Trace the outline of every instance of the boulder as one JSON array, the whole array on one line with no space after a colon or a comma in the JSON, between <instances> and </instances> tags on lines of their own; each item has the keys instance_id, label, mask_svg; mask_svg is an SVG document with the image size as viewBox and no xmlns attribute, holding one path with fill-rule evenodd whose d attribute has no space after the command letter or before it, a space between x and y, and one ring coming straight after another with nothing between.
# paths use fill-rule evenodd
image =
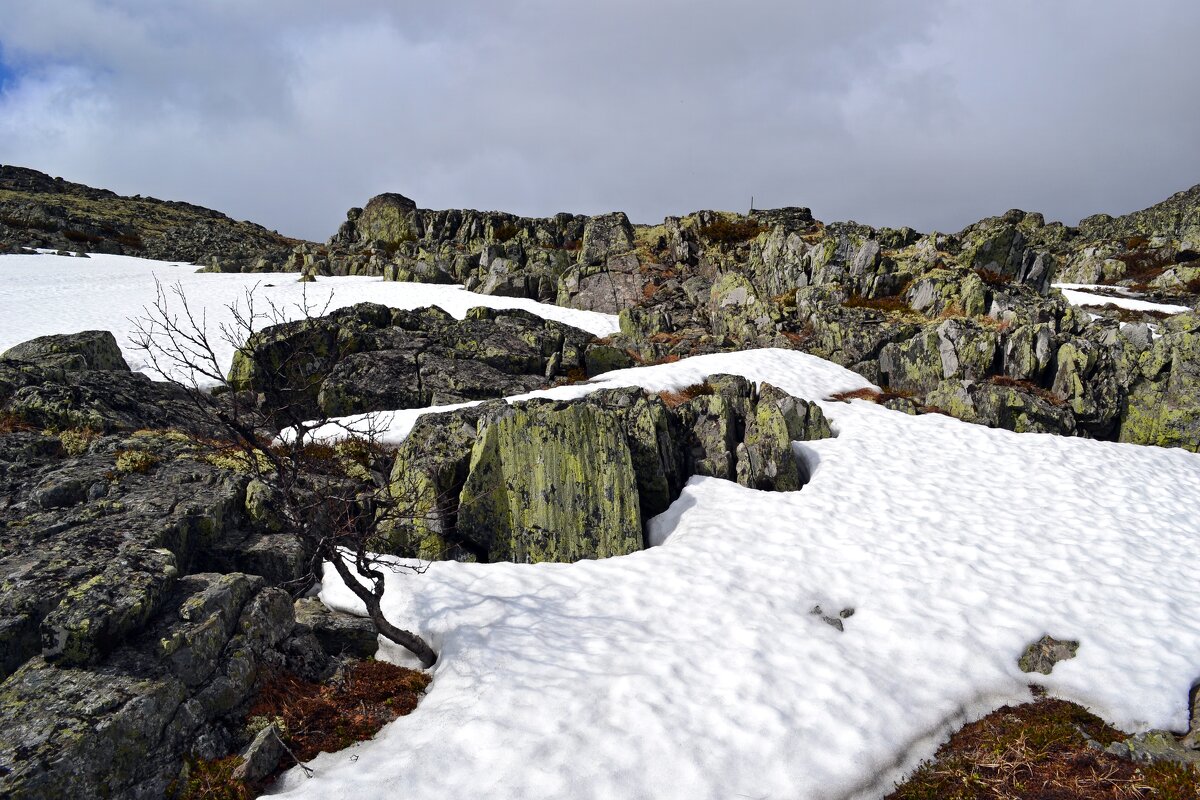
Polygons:
<instances>
[{"instance_id":1,"label":"boulder","mask_svg":"<svg viewBox=\"0 0 1200 800\"><path fill-rule=\"evenodd\" d=\"M1035 672L1046 675L1050 674L1057 663L1064 660L1074 658L1079 648L1079 642L1071 640L1058 640L1046 634L1040 639L1028 645L1018 661L1018 665L1022 672L1031 673Z\"/></svg>"},{"instance_id":2,"label":"boulder","mask_svg":"<svg viewBox=\"0 0 1200 800\"><path fill-rule=\"evenodd\" d=\"M581 368L594 337L586 332L518 310L471 309L461 321L436 308L401 311L364 303L319 318L274 326L254 335L246 349L236 354L229 378L232 388L260 393L264 409L285 409L297 420L463 402L524 393L543 386L557 375Z\"/></svg>"},{"instance_id":3,"label":"boulder","mask_svg":"<svg viewBox=\"0 0 1200 800\"><path fill-rule=\"evenodd\" d=\"M643 522L667 509L692 474L712 475L764 490L797 490L807 481L792 453L791 442L832 435L819 407L764 384L761 396L745 378L716 375L702 386L688 388L683 400L646 394L637 388L601 390L573 401L532 400L510 405L499 401L470 409L423 416L396 455L392 476L392 495L410 502L403 519L391 520L382 533L386 548L401 555L465 560L568 561L625 554L643 548Z\"/></svg>"},{"instance_id":4,"label":"boulder","mask_svg":"<svg viewBox=\"0 0 1200 800\"><path fill-rule=\"evenodd\" d=\"M74 334L54 335L39 337L14 346L0 354L0 359L10 359L34 363L43 367L60 369L68 371L95 370L107 370L130 371L112 332L93 330Z\"/></svg>"},{"instance_id":5,"label":"boulder","mask_svg":"<svg viewBox=\"0 0 1200 800\"><path fill-rule=\"evenodd\" d=\"M325 652L334 655L347 655L360 658L373 658L378 650L378 632L372 620L332 610L317 598L306 598L295 601L296 623L309 627Z\"/></svg>"},{"instance_id":6,"label":"boulder","mask_svg":"<svg viewBox=\"0 0 1200 800\"><path fill-rule=\"evenodd\" d=\"M627 554L642 548L642 522L630 450L616 416L588 403L555 403L551 401L533 401L501 410L484 425L473 448L468 476L460 496L456 530L457 536L493 561L571 561Z\"/></svg>"}]
</instances>

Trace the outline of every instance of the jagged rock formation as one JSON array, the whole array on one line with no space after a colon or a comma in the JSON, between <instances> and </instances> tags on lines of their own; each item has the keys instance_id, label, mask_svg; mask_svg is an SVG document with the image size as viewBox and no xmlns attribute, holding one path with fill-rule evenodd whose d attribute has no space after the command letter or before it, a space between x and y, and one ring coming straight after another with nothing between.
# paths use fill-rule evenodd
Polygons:
<instances>
[{"instance_id":1,"label":"jagged rock formation","mask_svg":"<svg viewBox=\"0 0 1200 800\"><path fill-rule=\"evenodd\" d=\"M318 318L268 327L253 337L246 348L236 354L228 382L236 389L259 392L268 407L290 406L311 417L413 408L514 395L540 388L557 379L580 378L633 363L627 355L600 342L587 332L519 310L471 309L461 322L435 306L406 312L366 302Z\"/></svg>"},{"instance_id":2,"label":"jagged rock formation","mask_svg":"<svg viewBox=\"0 0 1200 800\"><path fill-rule=\"evenodd\" d=\"M466 409L422 416L396 456L392 473L393 494L418 498L413 520L387 526L381 533L392 552L421 558L490 561L566 561L626 554L643 548L643 522L667 509L692 475L716 476L762 490L798 490L807 480L791 451L791 442L829 437L830 430L819 407L765 384L757 389L742 377L713 375L703 384L676 395L648 395L637 388L601 390L575 401L534 400L513 404L500 401Z\"/></svg>"},{"instance_id":3,"label":"jagged rock formation","mask_svg":"<svg viewBox=\"0 0 1200 800\"><path fill-rule=\"evenodd\" d=\"M610 344L645 361L747 347L778 346L799 348L850 367L894 393L911 394L910 408L942 410L969 421L1021 431L1044 431L1144 443L1200 448L1200 426L1194 412L1192 322L1187 314L1158 330L1157 317L1116 312L1097 320L1066 303L1049 285L1056 276L1081 276L1086 264L1114 261L1097 273L1190 306L1200 300L1200 187L1176 195L1158 206L1120 218L1092 217L1073 228L1018 210L980 221L955 234L920 234L910 229L877 229L853 223L820 223L803 207L754 212L746 216L707 211L666 219L660 226L631 225L623 214L529 219L493 212L423 210L403 195L382 195L354 210L327 246L296 251L309 274L373 274L399 280L459 282L484 293L512 295L621 315L621 332Z\"/></svg>"},{"instance_id":4,"label":"jagged rock formation","mask_svg":"<svg viewBox=\"0 0 1200 800\"><path fill-rule=\"evenodd\" d=\"M61 251L111 253L201 264L216 271L247 271L286 270L295 263L291 252L299 242L251 223L234 221L221 213L186 203L138 197L123 197L111 192L61 180L31 169L0 164L0 252L20 252L22 248L49 248Z\"/></svg>"},{"instance_id":5,"label":"jagged rock formation","mask_svg":"<svg viewBox=\"0 0 1200 800\"><path fill-rule=\"evenodd\" d=\"M213 758L238 750L246 733L237 722L260 675L279 667L316 679L329 675L335 664L312 630L362 625L325 620L314 626L296 622L291 595L278 586L308 573L310 556L297 539L271 525L255 486L234 458L222 457L204 439L212 433L179 388L129 372L110 334L88 332L75 336L48 337L10 349L0 361L0 669L0 795L13 798L82 797L162 798L188 757Z\"/></svg>"}]
</instances>

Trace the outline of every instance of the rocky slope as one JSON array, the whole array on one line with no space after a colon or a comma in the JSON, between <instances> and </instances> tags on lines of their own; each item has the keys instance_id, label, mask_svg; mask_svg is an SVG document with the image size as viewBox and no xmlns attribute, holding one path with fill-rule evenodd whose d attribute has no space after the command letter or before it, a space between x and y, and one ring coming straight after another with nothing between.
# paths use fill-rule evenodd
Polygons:
<instances>
[{"instance_id":1,"label":"rocky slope","mask_svg":"<svg viewBox=\"0 0 1200 800\"><path fill-rule=\"evenodd\" d=\"M311 585L311 552L282 524L267 487L248 470L243 455L220 444L230 433L183 388L130 372L111 333L92 331L34 339L0 354L0 642L0 724L11 733L0 740L0 791L10 797L90 796L159 797L186 772L187 759L215 759L253 744L241 721L260 681L280 669L311 679L327 677L343 647L373 653L374 625L292 601ZM670 396L614 389L569 402L493 403L423 418L402 449L374 454L366 469L390 484L390 497L410 499L413 513L380 523L373 549L420 557L477 561L571 561L631 553L646 546L643 522L668 508L692 474L713 475L760 489L796 492L808 480L791 453L791 442L831 435L819 407L764 384L757 388L741 377L712 376L708 382ZM231 372L230 401L254 398L253 424L268 424L284 408L299 416L502 396L540 386L564 372L579 377L609 368L608 347L583 331L521 313L476 309L459 322L435 308L404 312L364 303L321 318L266 329L241 356ZM367 494L373 491L365 473L351 471Z\"/></svg>"},{"instance_id":2,"label":"rocky slope","mask_svg":"<svg viewBox=\"0 0 1200 800\"><path fill-rule=\"evenodd\" d=\"M910 229L877 229L853 223L821 223L802 207L754 212L747 216L707 211L666 219L660 226L632 225L623 213L531 219L495 212L423 210L403 195L385 194L352 211L327 246L299 246L294 256L310 275L381 275L389 279L463 283L477 291L620 314L622 333L609 342L642 362L748 347L778 346L802 349L859 371L912 411L937 410L971 421L1021 431L1042 431L1195 449L1200 448L1197 314L1171 318L1110 307L1079 311L1050 287L1053 280L1101 280L1190 307L1200 301L1200 186L1125 217L1090 216L1074 229L1019 210L983 220L955 234L920 234Z\"/></svg>"},{"instance_id":3,"label":"rocky slope","mask_svg":"<svg viewBox=\"0 0 1200 800\"><path fill-rule=\"evenodd\" d=\"M221 213L195 205L140 196L128 197L51 177L31 169L0 164L0 252L20 252L22 248L44 248L75 252L101 252L196 263L218 271L281 270L291 266L291 251L299 242L251 223L235 221Z\"/></svg>"},{"instance_id":4,"label":"rocky slope","mask_svg":"<svg viewBox=\"0 0 1200 800\"><path fill-rule=\"evenodd\" d=\"M337 646L337 629L358 623L293 611L293 595L282 587L309 573L308 556L295 538L271 525L259 489L236 461L214 448L212 419L197 413L183 390L129 371L110 333L92 332L78 336L48 337L17 348L0 358L0 647L0 792L11 798L100 797L160 798L181 775L186 758L216 758L246 745L252 736L239 722L260 678L279 668L316 680L332 674L337 649L326 650L318 636Z\"/></svg>"}]
</instances>

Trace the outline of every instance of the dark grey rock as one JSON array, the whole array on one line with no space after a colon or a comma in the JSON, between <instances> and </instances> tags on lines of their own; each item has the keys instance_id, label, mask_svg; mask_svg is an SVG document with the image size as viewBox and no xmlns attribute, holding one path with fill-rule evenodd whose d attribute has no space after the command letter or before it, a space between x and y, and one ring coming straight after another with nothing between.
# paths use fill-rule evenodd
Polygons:
<instances>
[{"instance_id":1,"label":"dark grey rock","mask_svg":"<svg viewBox=\"0 0 1200 800\"><path fill-rule=\"evenodd\" d=\"M1059 661L1074 658L1079 647L1079 642L1070 640L1058 640L1046 635L1037 641L1030 644L1018 660L1018 665L1023 672L1031 673L1036 672L1048 675Z\"/></svg>"},{"instance_id":2,"label":"dark grey rock","mask_svg":"<svg viewBox=\"0 0 1200 800\"><path fill-rule=\"evenodd\" d=\"M295 604L295 614L297 622L308 627L326 652L335 655L346 655L362 658L374 657L378 649L378 631L370 619L354 616L329 609L317 598L298 599Z\"/></svg>"},{"instance_id":3,"label":"dark grey rock","mask_svg":"<svg viewBox=\"0 0 1200 800\"><path fill-rule=\"evenodd\" d=\"M253 740L241 753L242 762L235 768L232 774L235 779L245 782L257 781L269 775L275 770L286 751L283 743L280 729L276 723L271 723L258 733Z\"/></svg>"}]
</instances>

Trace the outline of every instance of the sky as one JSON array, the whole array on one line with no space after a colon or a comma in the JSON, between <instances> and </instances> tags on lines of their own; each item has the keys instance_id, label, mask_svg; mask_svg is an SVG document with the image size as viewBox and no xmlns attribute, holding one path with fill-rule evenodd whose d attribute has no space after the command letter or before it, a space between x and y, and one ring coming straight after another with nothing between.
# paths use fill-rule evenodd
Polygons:
<instances>
[{"instance_id":1,"label":"sky","mask_svg":"<svg viewBox=\"0 0 1200 800\"><path fill-rule=\"evenodd\" d=\"M323 241L335 232L348 209L383 191L401 192L427 208L497 209L532 216L624 210L637 223L698 210L809 206L818 218L947 231L1018 206L1071 224L1093 212L1126 213L1200 182L1200 89L1194 56L1200 13L1196 0L1055 0L887 2L654 0L590 2L555 0L341 0L37 0L0 0L0 160L113 191L194 202L296 236Z\"/></svg>"}]
</instances>

